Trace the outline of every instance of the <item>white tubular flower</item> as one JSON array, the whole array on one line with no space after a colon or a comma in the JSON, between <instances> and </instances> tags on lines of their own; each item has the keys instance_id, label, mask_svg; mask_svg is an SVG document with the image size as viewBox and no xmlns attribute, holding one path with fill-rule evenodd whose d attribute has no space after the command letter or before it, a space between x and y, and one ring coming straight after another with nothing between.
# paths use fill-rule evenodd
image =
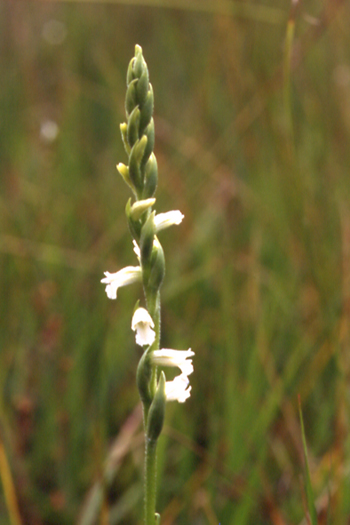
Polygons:
<instances>
[{"instance_id":1,"label":"white tubular flower","mask_svg":"<svg viewBox=\"0 0 350 525\"><path fill-rule=\"evenodd\" d=\"M189 384L189 379L185 374L181 374L176 377L171 381L167 381L165 384L165 392L167 401L177 401L181 403L185 402L190 396L191 387Z\"/></svg>"},{"instance_id":2,"label":"white tubular flower","mask_svg":"<svg viewBox=\"0 0 350 525\"><path fill-rule=\"evenodd\" d=\"M115 273L104 272L105 278L101 279L101 282L107 285L105 290L107 295L109 299L117 299L117 292L118 288L126 285L131 284L137 281L141 281L142 275L141 267L139 265L138 267L128 266L119 271Z\"/></svg>"},{"instance_id":3,"label":"white tubular flower","mask_svg":"<svg viewBox=\"0 0 350 525\"><path fill-rule=\"evenodd\" d=\"M162 213L155 215L154 222L156 229L157 232L170 226L175 225L179 225L182 221L184 217L184 215L178 210L173 210L175 211L171 211L164 213Z\"/></svg>"},{"instance_id":4,"label":"white tubular flower","mask_svg":"<svg viewBox=\"0 0 350 525\"><path fill-rule=\"evenodd\" d=\"M154 323L150 315L146 309L140 307L136 309L132 319L131 327L133 331L136 331L136 343L141 346L152 345L155 339L156 335L154 329Z\"/></svg>"},{"instance_id":5,"label":"white tubular flower","mask_svg":"<svg viewBox=\"0 0 350 525\"><path fill-rule=\"evenodd\" d=\"M161 350L156 350L152 352L152 360L155 365L164 366L175 366L181 369L182 375L188 376L193 372L193 368L192 359L190 359L195 353L189 349L185 351L179 350L163 349Z\"/></svg>"}]
</instances>

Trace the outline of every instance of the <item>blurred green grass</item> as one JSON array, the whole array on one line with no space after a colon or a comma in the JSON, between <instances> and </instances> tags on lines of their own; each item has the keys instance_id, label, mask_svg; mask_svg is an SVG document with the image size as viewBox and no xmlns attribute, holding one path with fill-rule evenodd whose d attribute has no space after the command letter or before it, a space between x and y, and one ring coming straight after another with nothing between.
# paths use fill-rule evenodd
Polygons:
<instances>
[{"instance_id":1,"label":"blurred green grass","mask_svg":"<svg viewBox=\"0 0 350 525\"><path fill-rule=\"evenodd\" d=\"M96 2L17 1L0 3L0 266L1 307L0 324L0 438L11 469L22 525L109 523L141 524L143 447L134 371L139 357L130 328L131 313L140 291L135 287L121 290L115 303L107 300L100 280L105 269L112 271L134 262L124 212L128 193L114 166L125 159L118 126L124 120L125 72L136 42L143 47L155 93L156 150L160 176L156 210L181 209L187 220L161 237L168 265L163 295L163 347L192 348L196 353L192 397L183 407L169 405L159 458L159 507L163 524L277 525L306 523L301 482L303 455L297 398L300 393L308 443L310 469L320 523L343 525L350 520L349 481L349 384L350 224L349 199L350 70L349 3L304 0L295 13L295 29L288 86L285 75L285 41L291 5L287 1L251 2L147 2L143 5ZM0 525L16 523L2 494L0 498Z\"/></svg>"}]
</instances>

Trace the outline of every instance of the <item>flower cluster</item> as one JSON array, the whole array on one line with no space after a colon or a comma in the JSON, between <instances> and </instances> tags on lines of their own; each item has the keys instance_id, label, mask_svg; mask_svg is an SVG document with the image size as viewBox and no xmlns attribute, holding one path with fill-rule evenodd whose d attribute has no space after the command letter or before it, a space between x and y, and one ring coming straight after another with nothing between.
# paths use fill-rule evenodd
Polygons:
<instances>
[{"instance_id":1,"label":"flower cluster","mask_svg":"<svg viewBox=\"0 0 350 525\"><path fill-rule=\"evenodd\" d=\"M154 196L157 188L158 174L157 162L154 153L153 89L149 82L148 69L140 46L136 46L134 58L130 62L127 74L126 110L127 122L121 125L122 138L129 161L128 165L118 163L117 168L122 177L133 192L134 203L130 198L126 206L126 214L130 231L133 239L134 251L138 260L138 266L129 266L115 273L105 272L105 277L100 281L106 285L106 293L109 299L116 299L119 288L135 282L142 282L144 291L146 307L136 307L132 318L131 327L135 334L137 344L145 350L138 368L138 386L145 411L148 437L156 440L161 429L164 412L164 402L176 400L182 404L190 395L191 388L188 377L193 371L192 357L194 353L190 350L181 350L159 349L160 335L160 288L165 274L165 262L163 250L158 238L158 233L164 229L182 222L184 215L178 210L157 214L153 210L156 200ZM158 367L177 367L181 372L171 381L165 381L163 372L157 374Z\"/></svg>"},{"instance_id":2,"label":"flower cluster","mask_svg":"<svg viewBox=\"0 0 350 525\"><path fill-rule=\"evenodd\" d=\"M177 400L179 402L184 402L190 395L191 388L188 377L193 371L192 359L189 358L195 354L191 350L183 351L169 349L153 350L150 354L151 363L156 366L173 367L178 367L181 371L181 375L177 376L174 380L165 383L165 392L167 401ZM136 333L136 343L141 346L147 346L152 345L155 339L154 322L146 309L138 307L135 311L132 320L131 327Z\"/></svg>"}]
</instances>

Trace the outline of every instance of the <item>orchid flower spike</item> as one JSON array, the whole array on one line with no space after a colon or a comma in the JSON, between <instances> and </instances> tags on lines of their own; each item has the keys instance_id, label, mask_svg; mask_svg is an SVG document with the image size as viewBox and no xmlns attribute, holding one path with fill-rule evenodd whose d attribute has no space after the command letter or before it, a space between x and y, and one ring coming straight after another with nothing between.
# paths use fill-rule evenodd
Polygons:
<instances>
[{"instance_id":1,"label":"orchid flower spike","mask_svg":"<svg viewBox=\"0 0 350 525\"><path fill-rule=\"evenodd\" d=\"M104 272L105 276L101 281L101 282L106 284L106 293L109 299L117 299L117 292L118 288L142 280L142 273L140 265L139 267L128 266L117 272L116 273Z\"/></svg>"},{"instance_id":2,"label":"orchid flower spike","mask_svg":"<svg viewBox=\"0 0 350 525\"><path fill-rule=\"evenodd\" d=\"M136 332L136 343L141 346L152 345L155 340L156 335L154 329L154 323L151 316L145 308L140 307L135 310L132 320L131 326L132 330Z\"/></svg>"},{"instance_id":3,"label":"orchid flower spike","mask_svg":"<svg viewBox=\"0 0 350 525\"><path fill-rule=\"evenodd\" d=\"M151 525L160 524L160 516L156 511L156 445L163 426L167 401L177 401L182 404L190 397L191 387L188 376L193 373L192 350L159 349L161 317L160 308L160 291L165 273L165 258L163 249L158 238L158 232L173 225L179 225L185 216L178 210L157 214L153 208L156 202L155 196L158 182L158 169L156 157L153 151L155 135L153 113L154 99L147 66L140 46L135 45L135 55L130 62L127 73L127 88L125 100L126 120L120 127L123 142L128 158L128 165L120 163L116 166L120 174L133 193L135 201L131 198L127 202L125 210L129 228L133 241L133 249L138 261L138 266L128 266L115 273L104 272L105 276L100 281L105 284L108 298L116 299L119 288L137 281L142 282L145 302L149 311L145 308L139 307L137 302L131 322L131 327L135 334L136 344L145 348L137 368L136 381L143 406L146 466L145 471L144 523ZM180 371L173 380L166 381L164 370L158 371L157 367L177 367Z\"/></svg>"}]
</instances>

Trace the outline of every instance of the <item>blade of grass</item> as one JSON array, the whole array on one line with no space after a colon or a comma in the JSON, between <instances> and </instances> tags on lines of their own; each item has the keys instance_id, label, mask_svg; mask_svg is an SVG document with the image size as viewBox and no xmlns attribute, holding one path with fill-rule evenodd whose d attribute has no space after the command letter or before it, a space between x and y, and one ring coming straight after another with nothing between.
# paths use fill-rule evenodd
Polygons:
<instances>
[{"instance_id":1,"label":"blade of grass","mask_svg":"<svg viewBox=\"0 0 350 525\"><path fill-rule=\"evenodd\" d=\"M300 396L298 397L299 413L301 427L302 439L305 465L304 474L305 489L306 493L307 504L311 525L317 525L317 513L314 502L314 498L310 474L308 459L307 447L305 433L304 425L301 406Z\"/></svg>"},{"instance_id":2,"label":"blade of grass","mask_svg":"<svg viewBox=\"0 0 350 525\"><path fill-rule=\"evenodd\" d=\"M6 454L5 449L0 436L0 477L2 482L4 495L11 525L22 525L22 522L19 511L16 493L10 468Z\"/></svg>"}]
</instances>

